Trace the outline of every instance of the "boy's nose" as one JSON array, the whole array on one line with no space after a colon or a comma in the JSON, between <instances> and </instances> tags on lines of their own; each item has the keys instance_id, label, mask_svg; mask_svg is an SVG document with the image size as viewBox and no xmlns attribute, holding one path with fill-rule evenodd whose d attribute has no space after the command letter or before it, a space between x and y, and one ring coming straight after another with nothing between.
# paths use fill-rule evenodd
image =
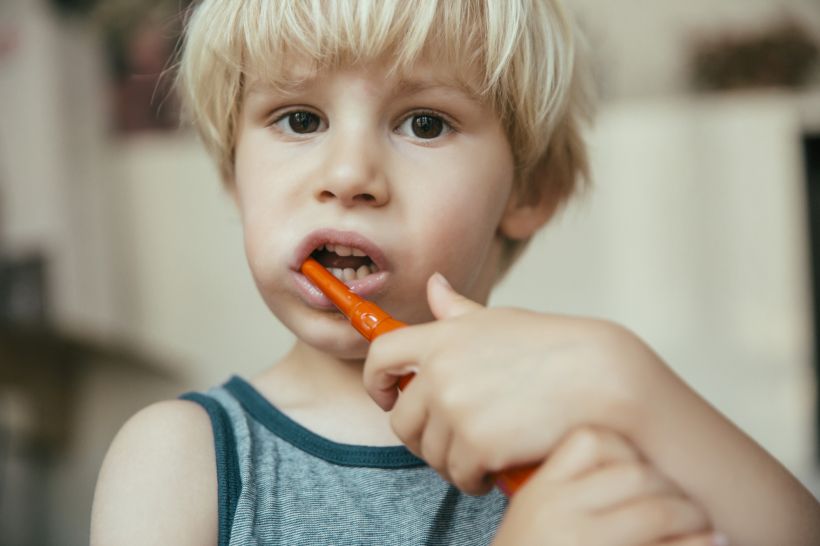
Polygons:
<instances>
[{"instance_id":1,"label":"boy's nose","mask_svg":"<svg viewBox=\"0 0 820 546\"><path fill-rule=\"evenodd\" d=\"M338 135L330 145L331 149L322 167L314 196L321 202L336 200L343 206L350 207L360 205L381 206L387 203L390 198L388 183L376 145L368 145L364 140L352 135Z\"/></svg>"}]
</instances>

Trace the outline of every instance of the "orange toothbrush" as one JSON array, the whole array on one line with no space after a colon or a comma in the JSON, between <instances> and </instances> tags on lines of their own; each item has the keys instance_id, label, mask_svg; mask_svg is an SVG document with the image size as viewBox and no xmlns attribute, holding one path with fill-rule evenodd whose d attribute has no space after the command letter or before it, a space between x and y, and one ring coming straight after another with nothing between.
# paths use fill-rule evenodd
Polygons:
<instances>
[{"instance_id":1,"label":"orange toothbrush","mask_svg":"<svg viewBox=\"0 0 820 546\"><path fill-rule=\"evenodd\" d=\"M380 335L407 325L395 319L372 302L364 299L354 293L342 282L334 276L313 258L309 258L301 265L301 271L314 285L320 289L349 320L352 325L362 336L371 341ZM522 467L503 471L495 476L496 485L508 496L514 494L527 480L534 471L536 467ZM413 374L409 374L402 377L399 381L399 388L404 390L413 378Z\"/></svg>"}]
</instances>

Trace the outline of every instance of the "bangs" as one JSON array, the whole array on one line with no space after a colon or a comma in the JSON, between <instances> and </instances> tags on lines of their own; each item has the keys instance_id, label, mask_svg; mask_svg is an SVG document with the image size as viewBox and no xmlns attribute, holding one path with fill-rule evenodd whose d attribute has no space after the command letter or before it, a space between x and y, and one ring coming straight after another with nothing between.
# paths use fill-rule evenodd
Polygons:
<instances>
[{"instance_id":1,"label":"bangs","mask_svg":"<svg viewBox=\"0 0 820 546\"><path fill-rule=\"evenodd\" d=\"M289 87L305 76L293 72L294 59L316 71L332 69L380 60L385 62L390 73L402 73L421 58L428 58L452 68L454 77L479 95L492 94L510 61L520 37L523 17L521 3L514 1L503 2L503 10L486 7L484 2L472 0L355 0L342 2L326 0L223 0L221 9L229 12L218 18L229 23L222 33L223 40L212 45L214 53L227 65L237 70L248 80L256 80L274 87Z\"/></svg>"}]
</instances>

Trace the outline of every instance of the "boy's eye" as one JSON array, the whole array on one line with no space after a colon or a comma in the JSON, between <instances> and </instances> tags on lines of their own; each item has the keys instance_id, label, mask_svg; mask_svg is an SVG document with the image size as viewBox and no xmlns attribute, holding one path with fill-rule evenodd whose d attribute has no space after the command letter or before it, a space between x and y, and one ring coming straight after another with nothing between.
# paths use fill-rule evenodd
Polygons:
<instances>
[{"instance_id":1,"label":"boy's eye","mask_svg":"<svg viewBox=\"0 0 820 546\"><path fill-rule=\"evenodd\" d=\"M291 111L278 118L274 123L279 129L286 133L307 134L315 132L319 130L322 124L321 118L316 114L306 111Z\"/></svg>"},{"instance_id":2,"label":"boy's eye","mask_svg":"<svg viewBox=\"0 0 820 546\"><path fill-rule=\"evenodd\" d=\"M404 120L397 130L404 134L411 134L416 138L428 140L436 138L450 132L452 128L449 123L440 116L432 113L415 113Z\"/></svg>"}]
</instances>

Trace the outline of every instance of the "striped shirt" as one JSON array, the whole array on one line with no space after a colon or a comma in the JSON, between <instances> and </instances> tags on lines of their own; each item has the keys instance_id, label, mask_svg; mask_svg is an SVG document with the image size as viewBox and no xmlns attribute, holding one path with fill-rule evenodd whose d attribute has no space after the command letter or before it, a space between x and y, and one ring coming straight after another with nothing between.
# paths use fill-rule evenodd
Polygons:
<instances>
[{"instance_id":1,"label":"striped shirt","mask_svg":"<svg viewBox=\"0 0 820 546\"><path fill-rule=\"evenodd\" d=\"M508 501L497 489L484 496L471 496L463 493L445 481L432 469L402 446L376 447L336 443L310 431L285 415L242 378L234 376L224 384L202 393L187 393L179 397L200 404L210 416L215 444L218 492L219 546L258 545L367 545L390 546L435 545L483 545L491 542Z\"/></svg>"}]
</instances>

